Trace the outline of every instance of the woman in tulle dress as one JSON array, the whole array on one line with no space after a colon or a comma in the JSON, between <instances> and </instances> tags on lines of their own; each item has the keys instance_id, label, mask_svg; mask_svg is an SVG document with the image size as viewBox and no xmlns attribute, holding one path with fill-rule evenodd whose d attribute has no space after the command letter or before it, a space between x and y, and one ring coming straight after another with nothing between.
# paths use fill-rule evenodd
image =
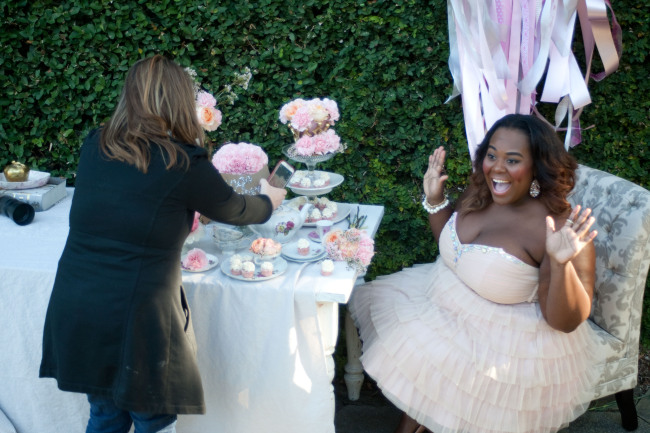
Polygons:
<instances>
[{"instance_id":1,"label":"woman in tulle dress","mask_svg":"<svg viewBox=\"0 0 650 433\"><path fill-rule=\"evenodd\" d=\"M590 313L595 275L595 254L590 209L572 208L565 198L574 186L576 164L552 129L536 117L513 114L500 119L487 134L476 155L469 187L453 209L443 193L446 176L444 172L445 152L441 146L430 156L423 183L425 196L423 203L441 255L434 263L416 266L375 280L355 290L349 306L363 341L362 364L384 393L404 414L396 432L432 431L438 433L555 432L583 413L589 406L596 356L591 349L595 336L585 321Z\"/></svg>"}]
</instances>

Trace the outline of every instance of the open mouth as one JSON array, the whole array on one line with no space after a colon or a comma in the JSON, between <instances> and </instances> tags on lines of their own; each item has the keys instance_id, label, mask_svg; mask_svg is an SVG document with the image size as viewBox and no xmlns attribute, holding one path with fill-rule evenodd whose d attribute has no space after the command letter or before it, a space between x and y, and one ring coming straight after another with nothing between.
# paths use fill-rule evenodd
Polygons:
<instances>
[{"instance_id":1,"label":"open mouth","mask_svg":"<svg viewBox=\"0 0 650 433\"><path fill-rule=\"evenodd\" d=\"M506 192L510 187L511 183L507 181L503 180L496 179L492 179L493 190L498 194L502 194Z\"/></svg>"}]
</instances>

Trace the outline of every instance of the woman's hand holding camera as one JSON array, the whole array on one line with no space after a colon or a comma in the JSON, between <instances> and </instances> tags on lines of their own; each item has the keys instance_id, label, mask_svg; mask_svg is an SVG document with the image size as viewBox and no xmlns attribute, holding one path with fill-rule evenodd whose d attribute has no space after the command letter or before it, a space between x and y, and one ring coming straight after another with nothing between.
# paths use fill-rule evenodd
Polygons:
<instances>
[{"instance_id":1,"label":"woman's hand holding camera","mask_svg":"<svg viewBox=\"0 0 650 433\"><path fill-rule=\"evenodd\" d=\"M282 203L287 193L286 189L282 188L277 188L270 185L266 179L260 179L260 194L267 195L271 199L272 205L274 210L278 208Z\"/></svg>"}]
</instances>

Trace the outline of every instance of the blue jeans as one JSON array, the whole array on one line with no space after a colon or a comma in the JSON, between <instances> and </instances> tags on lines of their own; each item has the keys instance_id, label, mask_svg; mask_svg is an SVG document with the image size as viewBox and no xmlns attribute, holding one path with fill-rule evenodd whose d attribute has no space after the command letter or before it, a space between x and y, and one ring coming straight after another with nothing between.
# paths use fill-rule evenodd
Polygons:
<instances>
[{"instance_id":1,"label":"blue jeans","mask_svg":"<svg viewBox=\"0 0 650 433\"><path fill-rule=\"evenodd\" d=\"M90 416L86 431L86 433L128 433L133 423L135 427L135 433L176 433L175 427L177 416L174 414L150 414L146 413L125 411L116 407L111 398L88 395L88 400L90 404Z\"/></svg>"}]
</instances>

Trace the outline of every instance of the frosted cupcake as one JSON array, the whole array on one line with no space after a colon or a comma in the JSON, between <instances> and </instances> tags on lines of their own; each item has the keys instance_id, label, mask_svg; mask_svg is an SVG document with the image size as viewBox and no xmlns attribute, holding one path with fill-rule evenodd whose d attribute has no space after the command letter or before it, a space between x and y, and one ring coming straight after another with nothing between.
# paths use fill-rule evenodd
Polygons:
<instances>
[{"instance_id":1,"label":"frosted cupcake","mask_svg":"<svg viewBox=\"0 0 650 433\"><path fill-rule=\"evenodd\" d=\"M255 273L255 266L253 262L247 261L242 264L242 276L245 278L253 278Z\"/></svg>"},{"instance_id":2,"label":"frosted cupcake","mask_svg":"<svg viewBox=\"0 0 650 433\"><path fill-rule=\"evenodd\" d=\"M334 214L331 209L327 208L326 208L322 210L321 215L322 215L322 219L328 220L332 220L334 218Z\"/></svg>"},{"instance_id":3,"label":"frosted cupcake","mask_svg":"<svg viewBox=\"0 0 650 433\"><path fill-rule=\"evenodd\" d=\"M313 183L313 187L318 188L322 188L326 186L327 184L328 183L324 180L319 178L320 179L315 179Z\"/></svg>"},{"instance_id":4,"label":"frosted cupcake","mask_svg":"<svg viewBox=\"0 0 650 433\"><path fill-rule=\"evenodd\" d=\"M328 276L332 274L334 270L334 263L331 259L327 259L321 262L321 275L326 276Z\"/></svg>"},{"instance_id":5,"label":"frosted cupcake","mask_svg":"<svg viewBox=\"0 0 650 433\"><path fill-rule=\"evenodd\" d=\"M303 178L305 178L306 172L302 171L297 171L292 175L291 180L291 185L298 186L300 185Z\"/></svg>"},{"instance_id":6,"label":"frosted cupcake","mask_svg":"<svg viewBox=\"0 0 650 433\"><path fill-rule=\"evenodd\" d=\"M274 268L273 263L268 261L264 261L261 265L261 269L260 273L262 277L268 277L272 275L273 273Z\"/></svg>"},{"instance_id":7,"label":"frosted cupcake","mask_svg":"<svg viewBox=\"0 0 650 433\"><path fill-rule=\"evenodd\" d=\"M310 244L308 240L304 238L302 238L298 240L297 245L297 249L299 254L305 256L309 254L310 248Z\"/></svg>"},{"instance_id":8,"label":"frosted cupcake","mask_svg":"<svg viewBox=\"0 0 650 433\"><path fill-rule=\"evenodd\" d=\"M237 276L242 274L242 261L238 258L233 257L230 261L230 271L232 275L237 275Z\"/></svg>"},{"instance_id":9,"label":"frosted cupcake","mask_svg":"<svg viewBox=\"0 0 650 433\"><path fill-rule=\"evenodd\" d=\"M300 187L303 188L310 188L312 187L312 183L310 179L307 177L303 177L300 182Z\"/></svg>"},{"instance_id":10,"label":"frosted cupcake","mask_svg":"<svg viewBox=\"0 0 650 433\"><path fill-rule=\"evenodd\" d=\"M308 221L311 222L315 222L321 219L322 217L320 210L316 208L313 208L309 213L308 217Z\"/></svg>"}]
</instances>

